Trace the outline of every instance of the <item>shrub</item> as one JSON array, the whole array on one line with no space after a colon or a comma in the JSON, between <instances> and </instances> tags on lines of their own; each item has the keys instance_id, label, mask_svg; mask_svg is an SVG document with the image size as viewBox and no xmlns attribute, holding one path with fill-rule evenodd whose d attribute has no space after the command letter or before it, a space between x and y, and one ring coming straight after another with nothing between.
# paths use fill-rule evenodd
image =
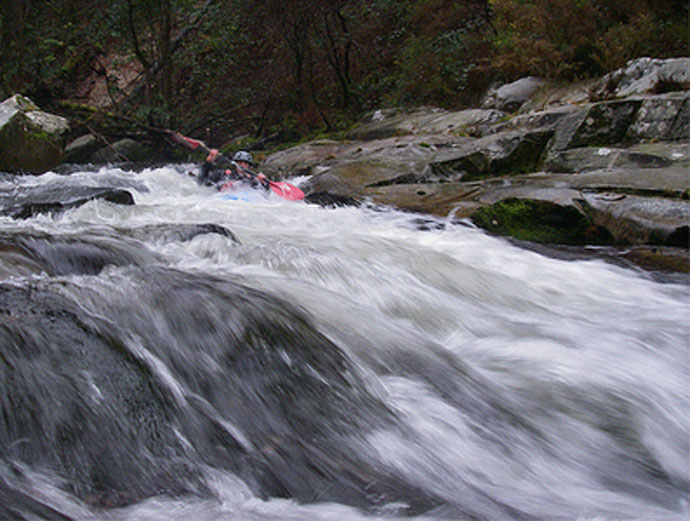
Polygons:
<instances>
[{"instance_id":1,"label":"shrub","mask_svg":"<svg viewBox=\"0 0 690 521\"><path fill-rule=\"evenodd\" d=\"M687 54L688 30L688 3L671 0L658 0L652 3L646 0L630 0L624 3L612 0L494 0L493 5L497 33L494 41L495 57L492 65L503 78L514 79L520 76L529 75L570 80L583 77L590 77L618 68L631 59L641 56L667 57Z\"/></svg>"}]
</instances>

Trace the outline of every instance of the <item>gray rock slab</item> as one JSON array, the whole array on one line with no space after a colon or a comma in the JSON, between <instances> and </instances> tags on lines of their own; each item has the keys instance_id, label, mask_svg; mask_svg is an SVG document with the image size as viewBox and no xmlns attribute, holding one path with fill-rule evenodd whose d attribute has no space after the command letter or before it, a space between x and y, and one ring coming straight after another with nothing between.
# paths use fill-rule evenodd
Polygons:
<instances>
[{"instance_id":1,"label":"gray rock slab","mask_svg":"<svg viewBox=\"0 0 690 521\"><path fill-rule=\"evenodd\" d=\"M643 139L666 140L673 140L690 139L690 92L681 92L660 96L642 98L642 103L632 123L626 132L625 138L629 141L638 141Z\"/></svg>"},{"instance_id":2,"label":"gray rock slab","mask_svg":"<svg viewBox=\"0 0 690 521\"><path fill-rule=\"evenodd\" d=\"M690 168L690 141L665 142L651 141L636 144L629 147L628 150L661 157L670 161L678 167Z\"/></svg>"},{"instance_id":3,"label":"gray rock slab","mask_svg":"<svg viewBox=\"0 0 690 521\"><path fill-rule=\"evenodd\" d=\"M480 207L484 205L480 202L473 200L473 196L479 192L480 187L469 183L451 183L431 183L401 184L385 186L367 187L361 194L375 203L394 207L407 211L423 213L440 217L468 218Z\"/></svg>"},{"instance_id":4,"label":"gray rock slab","mask_svg":"<svg viewBox=\"0 0 690 521\"><path fill-rule=\"evenodd\" d=\"M660 168L670 166L674 160L658 155L627 149L604 147L587 147L583 148L576 148L558 152L550 155L543 165L543 169L551 172L574 173L595 170L615 168Z\"/></svg>"},{"instance_id":5,"label":"gray rock slab","mask_svg":"<svg viewBox=\"0 0 690 521\"><path fill-rule=\"evenodd\" d=\"M690 171L686 168L675 166L664 168L621 168L596 170L579 174L565 174L561 181L567 183L572 187L582 190L587 189L594 191L607 191L634 192L654 194L665 194L680 197L687 192L690 186Z\"/></svg>"},{"instance_id":6,"label":"gray rock slab","mask_svg":"<svg viewBox=\"0 0 690 521\"><path fill-rule=\"evenodd\" d=\"M596 224L606 227L618 241L634 244L642 244L652 242L662 243L668 241L670 237L677 236L677 241L682 241L682 229L686 230L690 225L690 201L663 198L659 197L644 197L604 193L590 194L584 193L582 198L586 206L586 210Z\"/></svg>"},{"instance_id":7,"label":"gray rock slab","mask_svg":"<svg viewBox=\"0 0 690 521\"><path fill-rule=\"evenodd\" d=\"M471 129L478 126L492 124L507 116L505 112L493 109L470 109L451 112L438 109L426 109L407 113L397 113L388 117L383 111L379 112L380 117L373 116L371 120L353 129L347 136L349 140L369 141L397 136L441 133L462 134L464 129Z\"/></svg>"},{"instance_id":8,"label":"gray rock slab","mask_svg":"<svg viewBox=\"0 0 690 521\"><path fill-rule=\"evenodd\" d=\"M666 59L656 59L647 57L630 60L625 66L604 76L592 89L592 99L605 99L618 98L640 94L667 92L671 90L690 90L690 58L686 57Z\"/></svg>"}]
</instances>

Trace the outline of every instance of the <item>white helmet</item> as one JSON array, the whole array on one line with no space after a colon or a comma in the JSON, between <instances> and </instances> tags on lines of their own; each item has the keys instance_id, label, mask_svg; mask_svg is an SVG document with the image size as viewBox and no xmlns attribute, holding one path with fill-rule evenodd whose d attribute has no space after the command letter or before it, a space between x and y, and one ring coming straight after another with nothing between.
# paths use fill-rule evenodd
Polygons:
<instances>
[{"instance_id":1,"label":"white helmet","mask_svg":"<svg viewBox=\"0 0 690 521\"><path fill-rule=\"evenodd\" d=\"M252 156L249 152L242 150L240 150L235 153L232 157L233 161L239 162L240 161L249 163L250 165L254 165Z\"/></svg>"}]
</instances>

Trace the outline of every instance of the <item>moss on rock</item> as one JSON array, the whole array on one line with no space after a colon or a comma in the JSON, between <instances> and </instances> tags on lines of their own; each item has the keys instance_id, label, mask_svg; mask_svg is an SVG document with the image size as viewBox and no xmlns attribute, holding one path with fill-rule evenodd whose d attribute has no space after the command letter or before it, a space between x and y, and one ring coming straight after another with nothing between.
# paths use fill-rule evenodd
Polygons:
<instances>
[{"instance_id":1,"label":"moss on rock","mask_svg":"<svg viewBox=\"0 0 690 521\"><path fill-rule=\"evenodd\" d=\"M606 229L595 225L585 216L573 208L560 206L549 202L527 199L510 198L477 210L472 217L474 223L492 233L499 235L511 236L521 240L542 243L573 245L598 244L611 244L613 239Z\"/></svg>"}]
</instances>

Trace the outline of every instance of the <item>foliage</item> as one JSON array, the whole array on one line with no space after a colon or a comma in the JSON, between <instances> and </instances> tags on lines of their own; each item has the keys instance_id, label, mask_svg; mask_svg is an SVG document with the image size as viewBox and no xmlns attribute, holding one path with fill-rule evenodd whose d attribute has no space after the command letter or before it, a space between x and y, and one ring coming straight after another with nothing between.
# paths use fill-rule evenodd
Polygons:
<instances>
[{"instance_id":1,"label":"foliage","mask_svg":"<svg viewBox=\"0 0 690 521\"><path fill-rule=\"evenodd\" d=\"M496 29L494 66L504 77L513 79L525 74L562 79L570 79L595 76L622 66L631 59L641 56L666 57L686 54L688 42L688 3L675 0L632 0L623 3L615 0L493 0Z\"/></svg>"},{"instance_id":2,"label":"foliage","mask_svg":"<svg viewBox=\"0 0 690 521\"><path fill-rule=\"evenodd\" d=\"M486 13L480 6L486 2L469 1L449 2L439 0L391 2L387 0L364 2L372 6L367 12L373 19L368 29L372 34L365 33L361 39L377 43L364 58L373 65L364 75L363 81L374 96L372 102L366 107L425 104L451 107L472 101L473 96L467 92L472 91L477 83L477 65L487 57L488 38L491 28Z\"/></svg>"},{"instance_id":3,"label":"foliage","mask_svg":"<svg viewBox=\"0 0 690 521\"><path fill-rule=\"evenodd\" d=\"M241 139L255 147L312 133L337 132L351 124L362 112L389 106L429 104L453 109L475 103L491 81L516 79L529 74L548 78L569 79L600 75L638 56L670 57L688 54L688 3L678 0L505 0L297 0L287 3L281 0L58 0L47 2L4 0L0 4L0 93L24 92L47 108L58 98L78 99L77 92L90 82L105 81L112 99L112 111L157 126L173 126L218 145ZM124 65L141 73L132 86L124 86L114 80Z\"/></svg>"},{"instance_id":4,"label":"foliage","mask_svg":"<svg viewBox=\"0 0 690 521\"><path fill-rule=\"evenodd\" d=\"M6 0L0 3L0 59L3 65L0 71L0 84L6 92L23 92L40 101L63 95L86 70L89 58L97 49L83 41L83 32L93 14L102 6L103 2L96 1L91 3L76 0L46 3L32 2L25 0Z\"/></svg>"}]
</instances>

